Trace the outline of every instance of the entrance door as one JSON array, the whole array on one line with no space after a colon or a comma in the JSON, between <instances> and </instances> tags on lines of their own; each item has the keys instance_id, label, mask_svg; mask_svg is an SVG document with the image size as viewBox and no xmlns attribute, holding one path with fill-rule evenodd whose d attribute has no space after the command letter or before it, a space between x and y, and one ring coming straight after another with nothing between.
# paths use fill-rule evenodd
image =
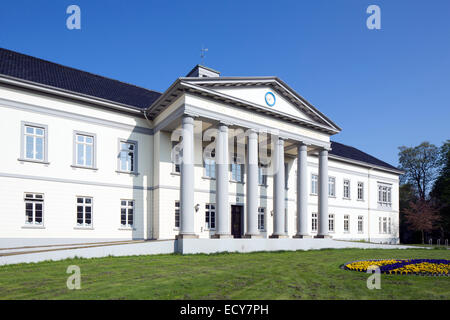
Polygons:
<instances>
[{"instance_id":1,"label":"entrance door","mask_svg":"<svg viewBox=\"0 0 450 320\"><path fill-rule=\"evenodd\" d=\"M241 238L242 236L242 208L244 207L236 205L232 205L231 208L231 234L232 234L234 238Z\"/></svg>"}]
</instances>

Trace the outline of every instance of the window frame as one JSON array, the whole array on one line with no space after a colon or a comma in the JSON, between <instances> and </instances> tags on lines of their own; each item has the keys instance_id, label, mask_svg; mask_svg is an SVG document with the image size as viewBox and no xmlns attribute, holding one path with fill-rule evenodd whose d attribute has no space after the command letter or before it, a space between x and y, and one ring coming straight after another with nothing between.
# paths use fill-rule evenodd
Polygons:
<instances>
[{"instance_id":1,"label":"window frame","mask_svg":"<svg viewBox=\"0 0 450 320\"><path fill-rule=\"evenodd\" d=\"M27 228L44 228L44 213L45 198L44 193L28 192L24 192L24 196L25 220L24 227ZM36 204L41 204L42 208L41 209L41 222L39 223L36 222ZM32 222L28 222L27 208L27 204L31 204L32 206ZM32 197L27 197L28 195L32 195ZM41 196L39 197L41 198L37 197L36 196Z\"/></svg>"},{"instance_id":2,"label":"window frame","mask_svg":"<svg viewBox=\"0 0 450 320\"><path fill-rule=\"evenodd\" d=\"M346 214L345 216L344 214L344 222L343 227L344 233L350 233L350 215Z\"/></svg>"},{"instance_id":3,"label":"window frame","mask_svg":"<svg viewBox=\"0 0 450 320\"><path fill-rule=\"evenodd\" d=\"M329 176L328 179L328 197L335 198L336 196L336 178L333 176ZM331 195L329 190L333 190L333 192ZM332 185L330 182L331 179L333 181ZM330 189L331 184L333 187L331 188L333 189Z\"/></svg>"},{"instance_id":4,"label":"window frame","mask_svg":"<svg viewBox=\"0 0 450 320\"><path fill-rule=\"evenodd\" d=\"M350 200L351 198L351 183L350 179L344 179L343 182L343 199ZM347 191L348 194L346 194L346 189ZM345 184L348 183L348 185Z\"/></svg>"},{"instance_id":5,"label":"window frame","mask_svg":"<svg viewBox=\"0 0 450 320\"><path fill-rule=\"evenodd\" d=\"M379 207L388 208L392 208L392 190L393 186L394 185L385 183L379 182L378 183L377 191L378 193L377 198L377 202Z\"/></svg>"},{"instance_id":6,"label":"window frame","mask_svg":"<svg viewBox=\"0 0 450 320\"><path fill-rule=\"evenodd\" d=\"M263 170L268 168L268 165L265 165L261 163L259 163L258 166L258 185L261 186L267 186L267 174L264 174Z\"/></svg>"},{"instance_id":7,"label":"window frame","mask_svg":"<svg viewBox=\"0 0 450 320\"><path fill-rule=\"evenodd\" d=\"M237 156L233 156L233 160L235 160L231 163L230 164L230 176L231 176L230 180L231 182L240 183L244 183L244 172L245 168L244 163L246 162L238 163L237 162L238 157ZM240 180L235 179L235 176L233 172L233 167L237 167L238 166L240 167L239 172L240 170Z\"/></svg>"},{"instance_id":8,"label":"window frame","mask_svg":"<svg viewBox=\"0 0 450 320\"><path fill-rule=\"evenodd\" d=\"M214 179L216 179L216 166L215 155L215 151L214 149L211 153L212 158L208 159L206 158L203 159L203 178ZM208 161L209 163L206 162ZM209 175L208 173L209 171Z\"/></svg>"},{"instance_id":9,"label":"window frame","mask_svg":"<svg viewBox=\"0 0 450 320\"><path fill-rule=\"evenodd\" d=\"M97 170L97 137L95 133L91 133L75 130L73 132L73 160L72 167L88 169ZM81 136L90 137L93 139L92 146L92 164L91 166L83 165L78 164L77 161L78 150L77 145L78 147L77 140L77 136Z\"/></svg>"},{"instance_id":10,"label":"window frame","mask_svg":"<svg viewBox=\"0 0 450 320\"><path fill-rule=\"evenodd\" d=\"M175 200L174 208L174 226L175 230L178 230L180 227L181 222L180 217L181 219L180 212L180 208L181 210L180 204L180 200Z\"/></svg>"},{"instance_id":11,"label":"window frame","mask_svg":"<svg viewBox=\"0 0 450 320\"><path fill-rule=\"evenodd\" d=\"M335 215L333 214L328 214L328 232L330 233L334 233L335 231ZM332 225L332 229L331 227Z\"/></svg>"},{"instance_id":12,"label":"window frame","mask_svg":"<svg viewBox=\"0 0 450 320\"><path fill-rule=\"evenodd\" d=\"M214 203L205 203L205 220L204 230L206 230L211 231L216 230L216 204ZM211 227L211 221L215 222L214 223L214 227ZM214 208L211 208L211 206L214 206ZM213 220L212 218L213 216Z\"/></svg>"},{"instance_id":13,"label":"window frame","mask_svg":"<svg viewBox=\"0 0 450 320\"><path fill-rule=\"evenodd\" d=\"M358 233L364 233L364 216L360 215L358 217Z\"/></svg>"},{"instance_id":14,"label":"window frame","mask_svg":"<svg viewBox=\"0 0 450 320\"><path fill-rule=\"evenodd\" d=\"M318 174L311 173L311 189L310 194L313 195L318 195Z\"/></svg>"},{"instance_id":15,"label":"window frame","mask_svg":"<svg viewBox=\"0 0 450 320\"><path fill-rule=\"evenodd\" d=\"M258 207L258 230L261 232L265 232L266 230L266 207Z\"/></svg>"},{"instance_id":16,"label":"window frame","mask_svg":"<svg viewBox=\"0 0 450 320\"><path fill-rule=\"evenodd\" d=\"M122 173L134 174L137 175L138 173L138 141L126 139L123 139L119 138L118 141L118 146L117 167L117 172ZM133 165L133 170L123 170L121 167L121 159L122 161L121 155L122 151L121 146L122 143L130 144L134 145L133 156L133 160L132 167Z\"/></svg>"},{"instance_id":17,"label":"window frame","mask_svg":"<svg viewBox=\"0 0 450 320\"><path fill-rule=\"evenodd\" d=\"M19 161L24 161L38 163L49 164L48 159L48 125L41 124L25 121L21 121L21 126L20 149L20 156ZM36 128L43 129L44 133L43 140L43 144L44 144L42 152L43 152L43 160L33 158L33 159L26 157L26 136L27 136L25 127L32 127ZM34 144L35 146L35 141Z\"/></svg>"},{"instance_id":18,"label":"window frame","mask_svg":"<svg viewBox=\"0 0 450 320\"><path fill-rule=\"evenodd\" d=\"M362 201L364 201L364 182L360 181L358 181L357 184L357 200ZM361 198L360 195L360 190L361 192ZM361 189L360 187L361 185Z\"/></svg>"},{"instance_id":19,"label":"window frame","mask_svg":"<svg viewBox=\"0 0 450 320\"><path fill-rule=\"evenodd\" d=\"M94 204L93 201L93 197L89 196L76 196L76 204L75 202L76 211L75 209L76 215L76 224L75 229L93 229L94 224L93 223L93 208ZM78 223L78 209L79 205L83 207L83 223L81 224ZM91 209L91 213L90 211L91 216L90 218L91 222L90 224L86 224L86 207L90 207ZM87 199L91 199L91 203L88 205L86 205L85 200ZM78 199L80 199L80 198L84 199L82 203L78 203Z\"/></svg>"},{"instance_id":20,"label":"window frame","mask_svg":"<svg viewBox=\"0 0 450 320\"><path fill-rule=\"evenodd\" d=\"M171 174L176 175L180 175L181 173L181 160L179 161L180 163L179 164L175 163L177 162L177 159L173 159L172 164L172 170ZM179 144L181 144L181 142L179 141L171 141L172 143L172 147L171 154L173 149L175 153L175 158L176 158L180 159L181 157L180 152L181 154L181 148L176 146Z\"/></svg>"},{"instance_id":21,"label":"window frame","mask_svg":"<svg viewBox=\"0 0 450 320\"><path fill-rule=\"evenodd\" d=\"M120 199L120 225L122 229L132 229L134 228L135 214L135 200L131 199ZM131 208L132 210L132 219L133 223L131 224L127 223L129 222L129 209ZM125 218L126 222L124 225L122 222L122 209L126 210L125 214ZM126 205L123 205L122 202L126 201ZM130 207L129 202L132 202L132 206Z\"/></svg>"},{"instance_id":22,"label":"window frame","mask_svg":"<svg viewBox=\"0 0 450 320\"><path fill-rule=\"evenodd\" d=\"M313 232L317 232L318 230L318 213L314 212L311 215L311 231Z\"/></svg>"}]
</instances>

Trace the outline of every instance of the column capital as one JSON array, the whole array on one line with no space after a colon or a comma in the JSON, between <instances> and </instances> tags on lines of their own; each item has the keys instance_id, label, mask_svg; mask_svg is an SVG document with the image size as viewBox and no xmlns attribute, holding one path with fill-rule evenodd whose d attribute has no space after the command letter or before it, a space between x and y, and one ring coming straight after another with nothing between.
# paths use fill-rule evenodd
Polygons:
<instances>
[{"instance_id":1,"label":"column capital","mask_svg":"<svg viewBox=\"0 0 450 320\"><path fill-rule=\"evenodd\" d=\"M182 119L182 124L194 124L194 116L189 114L183 114Z\"/></svg>"}]
</instances>

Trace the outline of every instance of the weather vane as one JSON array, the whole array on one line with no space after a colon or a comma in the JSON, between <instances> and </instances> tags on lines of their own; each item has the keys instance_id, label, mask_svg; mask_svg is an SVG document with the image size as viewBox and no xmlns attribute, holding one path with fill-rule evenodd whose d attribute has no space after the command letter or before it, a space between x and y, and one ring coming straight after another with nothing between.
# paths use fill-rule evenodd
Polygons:
<instances>
[{"instance_id":1,"label":"weather vane","mask_svg":"<svg viewBox=\"0 0 450 320\"><path fill-rule=\"evenodd\" d=\"M202 44L201 55L200 54L201 59L201 64L204 65L204 60L205 54L208 50L208 48L204 48Z\"/></svg>"}]
</instances>

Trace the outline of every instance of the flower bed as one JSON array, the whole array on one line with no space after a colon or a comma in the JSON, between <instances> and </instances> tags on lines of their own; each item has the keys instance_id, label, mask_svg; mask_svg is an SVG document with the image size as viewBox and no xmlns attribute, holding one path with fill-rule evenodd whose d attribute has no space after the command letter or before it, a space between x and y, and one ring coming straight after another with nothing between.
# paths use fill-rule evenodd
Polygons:
<instances>
[{"instance_id":1,"label":"flower bed","mask_svg":"<svg viewBox=\"0 0 450 320\"><path fill-rule=\"evenodd\" d=\"M343 266L343 269L354 271L366 272L369 266L377 265L380 269L380 272L386 274L406 274L429 275L443 275L448 276L450 272L450 260L438 259L387 259L383 260L372 260L356 261L348 263Z\"/></svg>"}]
</instances>

